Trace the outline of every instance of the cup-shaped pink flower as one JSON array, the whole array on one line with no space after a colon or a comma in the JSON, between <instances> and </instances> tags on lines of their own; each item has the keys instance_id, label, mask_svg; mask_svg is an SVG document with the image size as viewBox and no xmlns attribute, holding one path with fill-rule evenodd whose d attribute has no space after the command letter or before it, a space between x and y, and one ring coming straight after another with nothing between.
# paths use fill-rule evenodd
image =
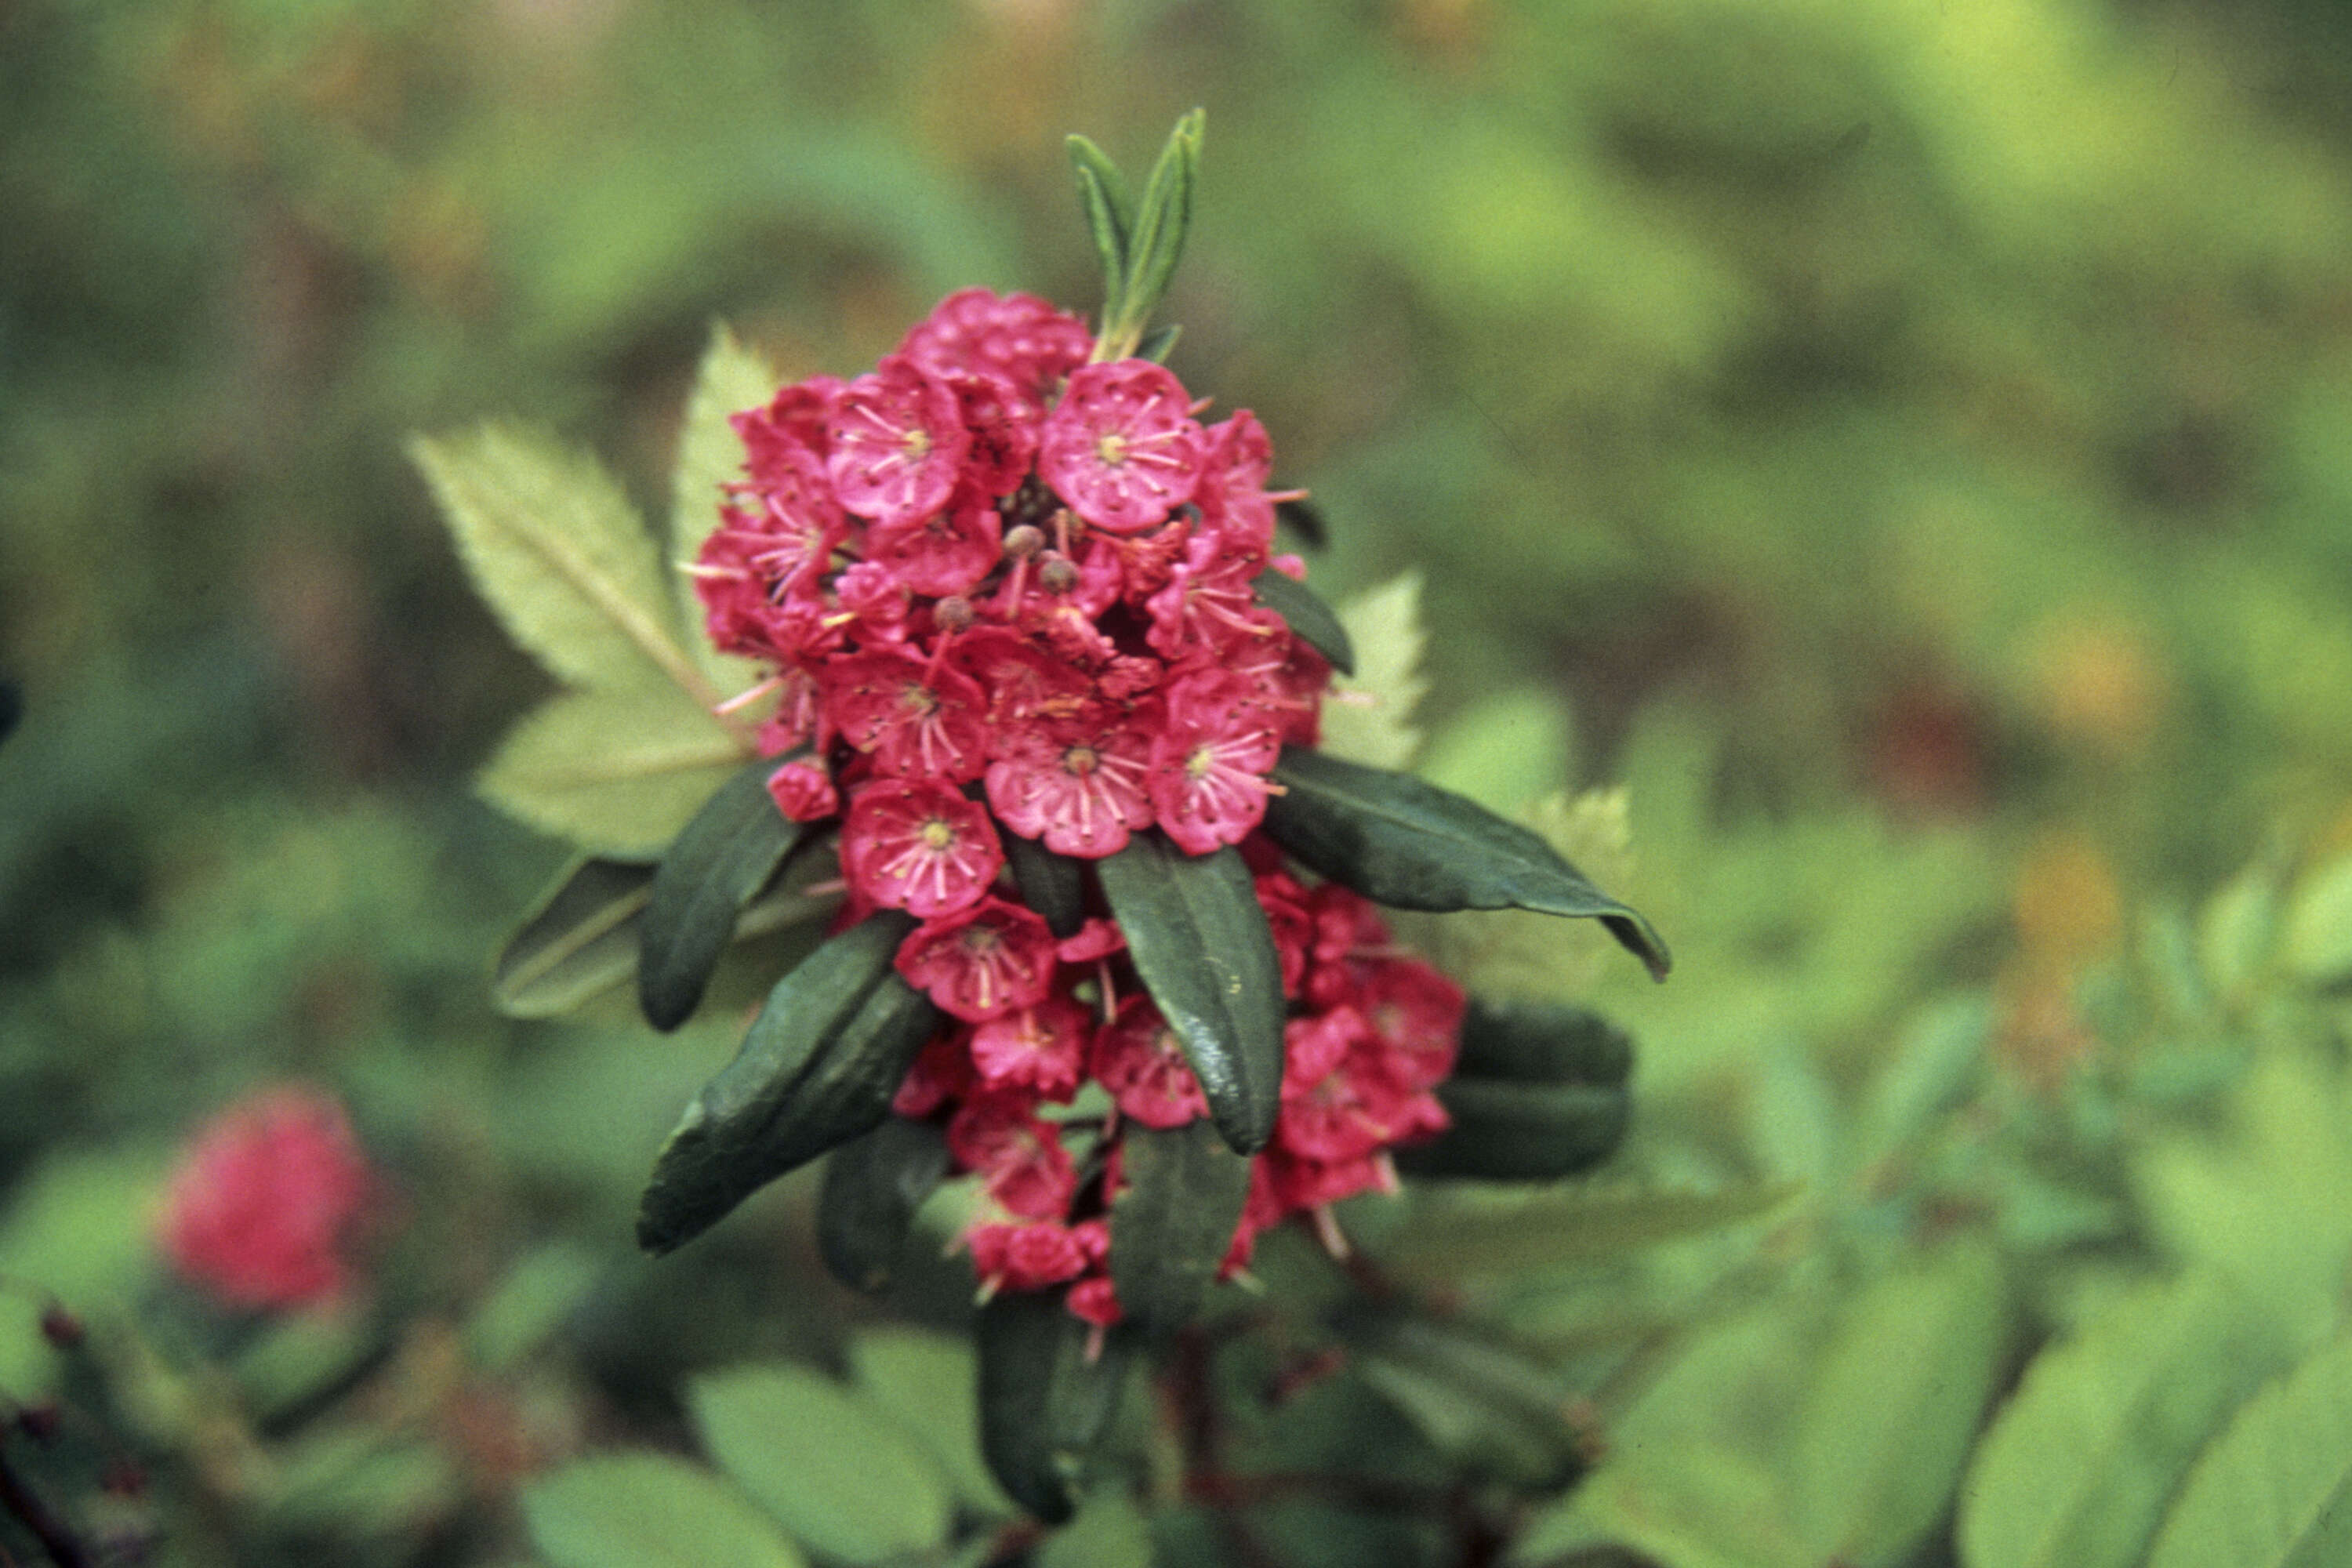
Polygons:
<instances>
[{"instance_id":1,"label":"cup-shaped pink flower","mask_svg":"<svg viewBox=\"0 0 2352 1568\"><path fill-rule=\"evenodd\" d=\"M1082 519L1114 533L1133 533L1157 527L1192 495L1202 467L1202 429L1190 416L1191 398L1172 373L1147 360L1131 359L1084 366L1076 372L1042 432L1036 468L1040 476Z\"/></svg>"},{"instance_id":2,"label":"cup-shaped pink flower","mask_svg":"<svg viewBox=\"0 0 2352 1568\"><path fill-rule=\"evenodd\" d=\"M826 466L839 503L849 511L877 522L912 522L946 505L961 475L971 440L962 423L960 401L948 383L907 359L888 355L870 374L853 380L835 400L828 417Z\"/></svg>"},{"instance_id":3,"label":"cup-shaped pink flower","mask_svg":"<svg viewBox=\"0 0 2352 1568\"><path fill-rule=\"evenodd\" d=\"M921 777L884 777L868 782L856 791L842 830L840 854L844 873L855 891L882 907L903 909L923 920L950 914L975 902L987 889L1003 863L1003 850L985 810L947 784Z\"/></svg>"},{"instance_id":4,"label":"cup-shaped pink flower","mask_svg":"<svg viewBox=\"0 0 2352 1568\"><path fill-rule=\"evenodd\" d=\"M1044 920L1026 907L989 895L955 914L928 921L904 940L894 961L899 974L949 1014L976 1024L1045 999L1055 970L1055 942Z\"/></svg>"}]
</instances>

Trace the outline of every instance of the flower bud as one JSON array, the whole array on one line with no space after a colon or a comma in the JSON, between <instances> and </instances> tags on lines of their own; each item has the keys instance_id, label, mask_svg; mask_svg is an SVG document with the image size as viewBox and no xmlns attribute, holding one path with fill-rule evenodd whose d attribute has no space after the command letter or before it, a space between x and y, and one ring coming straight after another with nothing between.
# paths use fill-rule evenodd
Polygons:
<instances>
[{"instance_id":1,"label":"flower bud","mask_svg":"<svg viewBox=\"0 0 2352 1568\"><path fill-rule=\"evenodd\" d=\"M68 1351L78 1348L85 1338L86 1330L80 1320L59 1304L52 1302L43 1310L39 1325L42 1336L55 1349Z\"/></svg>"},{"instance_id":2,"label":"flower bud","mask_svg":"<svg viewBox=\"0 0 2352 1568\"><path fill-rule=\"evenodd\" d=\"M1031 523L1022 523L1006 531L1003 540L1003 551L1005 556L1016 560L1025 559L1035 554L1045 544L1045 537L1042 530Z\"/></svg>"}]
</instances>

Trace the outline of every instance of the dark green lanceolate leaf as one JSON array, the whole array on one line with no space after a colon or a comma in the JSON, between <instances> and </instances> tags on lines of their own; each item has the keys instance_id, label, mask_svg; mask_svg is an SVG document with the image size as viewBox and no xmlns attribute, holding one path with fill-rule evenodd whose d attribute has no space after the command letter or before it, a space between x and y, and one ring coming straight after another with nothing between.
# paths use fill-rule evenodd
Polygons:
<instances>
[{"instance_id":1,"label":"dark green lanceolate leaf","mask_svg":"<svg viewBox=\"0 0 2352 1568\"><path fill-rule=\"evenodd\" d=\"M1135 1124L1125 1131L1120 1168L1125 1185L1111 1205L1109 1262L1111 1277L1127 1320L1147 1333L1170 1332L1190 1320L1230 1247L1250 1185L1250 1161L1229 1149L1210 1122L1199 1121L1165 1131Z\"/></svg>"},{"instance_id":2,"label":"dark green lanceolate leaf","mask_svg":"<svg viewBox=\"0 0 2352 1568\"><path fill-rule=\"evenodd\" d=\"M1217 1129L1236 1152L1254 1154L1270 1139L1280 1102L1285 1013L1278 958L1253 878L1238 852L1229 846L1203 858L1188 856L1156 830L1138 835L1123 851L1096 862L1099 881L1145 985L1200 1080Z\"/></svg>"},{"instance_id":3,"label":"dark green lanceolate leaf","mask_svg":"<svg viewBox=\"0 0 2352 1568\"><path fill-rule=\"evenodd\" d=\"M1497 816L1469 800L1403 774L1352 764L1303 747L1286 747L1272 776L1286 792L1270 799L1264 826L1282 847L1311 869L1390 908L1436 912L1516 908L1560 916L1596 918L1661 981L1672 963L1664 943L1641 915L1601 892L1533 832Z\"/></svg>"},{"instance_id":4,"label":"dark green lanceolate leaf","mask_svg":"<svg viewBox=\"0 0 2352 1568\"><path fill-rule=\"evenodd\" d=\"M940 1016L929 1000L907 985L891 966L897 949L916 922L900 911L882 911L825 942L775 985L733 1061L704 1088L664 1147L641 1205L637 1231L640 1246L656 1254L668 1252L707 1229L761 1185L880 1123L916 1055L937 1026Z\"/></svg>"},{"instance_id":5,"label":"dark green lanceolate leaf","mask_svg":"<svg viewBox=\"0 0 2352 1568\"><path fill-rule=\"evenodd\" d=\"M1252 581L1257 602L1279 614L1294 634L1308 643L1342 674L1353 675L1356 668L1353 648L1346 630L1335 612L1304 583L1271 567Z\"/></svg>"},{"instance_id":6,"label":"dark green lanceolate leaf","mask_svg":"<svg viewBox=\"0 0 2352 1568\"><path fill-rule=\"evenodd\" d=\"M1583 1173L1604 1162L1618 1148L1629 1122L1632 1100L1623 1087L1513 1082L1455 1077L1436 1089L1454 1124L1433 1142L1397 1150L1397 1169L1411 1175L1511 1181L1549 1181Z\"/></svg>"},{"instance_id":7,"label":"dark green lanceolate leaf","mask_svg":"<svg viewBox=\"0 0 2352 1568\"><path fill-rule=\"evenodd\" d=\"M1085 917L1082 869L1076 859L1049 851L1040 843L1000 827L999 836L1024 902L1045 920L1051 933L1058 939L1068 938L1079 930Z\"/></svg>"},{"instance_id":8,"label":"dark green lanceolate leaf","mask_svg":"<svg viewBox=\"0 0 2352 1568\"><path fill-rule=\"evenodd\" d=\"M638 984L641 1011L656 1030L674 1030L692 1014L735 929L740 915L803 837L803 826L782 816L765 783L782 761L761 759L740 771L719 788L679 834L656 869L642 920Z\"/></svg>"},{"instance_id":9,"label":"dark green lanceolate leaf","mask_svg":"<svg viewBox=\"0 0 2352 1568\"><path fill-rule=\"evenodd\" d=\"M827 1163L817 1212L820 1253L833 1276L849 1288L870 1293L885 1289L906 1241L915 1212L946 1175L950 1155L942 1128L893 1115L868 1132L835 1150Z\"/></svg>"},{"instance_id":10,"label":"dark green lanceolate leaf","mask_svg":"<svg viewBox=\"0 0 2352 1568\"><path fill-rule=\"evenodd\" d=\"M1448 1325L1385 1311L1342 1328L1356 1350L1351 1364L1365 1382L1407 1416L1434 1446L1517 1488L1541 1491L1564 1487L1581 1468L1579 1434L1562 1415L1564 1400L1547 1387L1555 1380L1544 1368L1513 1348Z\"/></svg>"},{"instance_id":11,"label":"dark green lanceolate leaf","mask_svg":"<svg viewBox=\"0 0 2352 1568\"><path fill-rule=\"evenodd\" d=\"M1088 1461L1116 1412L1135 1344L1132 1333L1116 1328L1103 1337L1097 1356L1088 1357L1092 1327L1071 1315L1053 1293L1008 1290L991 1300L976 1316L982 1448L990 1467L1010 1498L1043 1521L1060 1524L1075 1511L1077 1486Z\"/></svg>"},{"instance_id":12,"label":"dark green lanceolate leaf","mask_svg":"<svg viewBox=\"0 0 2352 1568\"><path fill-rule=\"evenodd\" d=\"M646 863L592 857L576 861L565 870L501 950L491 975L493 996L500 1010L514 1017L543 1017L557 1015L616 984L635 967L638 950L637 922L648 898L655 868Z\"/></svg>"},{"instance_id":13,"label":"dark green lanceolate leaf","mask_svg":"<svg viewBox=\"0 0 2352 1568\"><path fill-rule=\"evenodd\" d=\"M1630 1077L1633 1050L1631 1037L1594 1011L1572 1005L1536 1002L1496 1002L1472 997L1463 1020L1455 1072L1458 1077L1539 1084L1576 1084L1605 1089L1623 1086Z\"/></svg>"},{"instance_id":14,"label":"dark green lanceolate leaf","mask_svg":"<svg viewBox=\"0 0 2352 1568\"><path fill-rule=\"evenodd\" d=\"M1319 510L1304 500L1292 500L1277 502L1276 509L1277 521L1290 527L1303 543L1312 549L1319 550L1328 547L1329 530Z\"/></svg>"}]
</instances>

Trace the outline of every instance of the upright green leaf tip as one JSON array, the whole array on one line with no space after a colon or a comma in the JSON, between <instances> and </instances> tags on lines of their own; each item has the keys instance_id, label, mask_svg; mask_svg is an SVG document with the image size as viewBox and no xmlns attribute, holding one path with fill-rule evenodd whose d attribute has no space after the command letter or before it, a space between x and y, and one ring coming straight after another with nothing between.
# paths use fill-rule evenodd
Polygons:
<instances>
[{"instance_id":1,"label":"upright green leaf tip","mask_svg":"<svg viewBox=\"0 0 2352 1568\"><path fill-rule=\"evenodd\" d=\"M1106 267L1107 284L1101 330L1092 359L1099 363L1135 356L1144 339L1146 324L1167 289L1182 251L1189 226L1206 111L1196 107L1179 120L1157 160L1139 203L1127 211L1118 172L1094 144L1080 136L1069 139L1083 206Z\"/></svg>"}]
</instances>

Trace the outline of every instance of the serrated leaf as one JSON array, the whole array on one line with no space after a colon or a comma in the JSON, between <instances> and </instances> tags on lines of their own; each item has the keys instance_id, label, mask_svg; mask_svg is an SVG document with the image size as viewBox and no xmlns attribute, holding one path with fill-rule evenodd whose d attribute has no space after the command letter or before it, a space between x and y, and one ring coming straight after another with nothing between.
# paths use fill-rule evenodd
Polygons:
<instances>
[{"instance_id":1,"label":"serrated leaf","mask_svg":"<svg viewBox=\"0 0 2352 1568\"><path fill-rule=\"evenodd\" d=\"M2102 1312L2075 1337L2038 1355L1979 1447L1962 1489L1958 1538L1968 1568L2126 1568L2138 1563L2178 1483L2220 1420L2274 1363L2274 1356L2241 1300L2214 1275L2196 1274L2152 1286Z\"/></svg>"},{"instance_id":2,"label":"serrated leaf","mask_svg":"<svg viewBox=\"0 0 2352 1568\"><path fill-rule=\"evenodd\" d=\"M674 1457L651 1452L594 1456L575 1461L533 1481L520 1494L522 1511L534 1546L553 1568L803 1568L804 1557L763 1513L709 1471Z\"/></svg>"},{"instance_id":3,"label":"serrated leaf","mask_svg":"<svg viewBox=\"0 0 2352 1568\"><path fill-rule=\"evenodd\" d=\"M2198 1459L2178 1500L2163 1521L2147 1568L2336 1568L2352 1560L2352 1337L2337 1337L2251 1399Z\"/></svg>"},{"instance_id":4,"label":"serrated leaf","mask_svg":"<svg viewBox=\"0 0 2352 1568\"><path fill-rule=\"evenodd\" d=\"M929 1331L904 1327L877 1327L860 1331L852 1337L847 1358L858 1386L902 1424L942 1466L965 1506L989 1518L1009 1517L1018 1510L994 1479L980 1449L977 1356L969 1342Z\"/></svg>"},{"instance_id":5,"label":"serrated leaf","mask_svg":"<svg viewBox=\"0 0 2352 1568\"><path fill-rule=\"evenodd\" d=\"M835 1149L829 1157L819 1198L817 1226L820 1255L834 1278L847 1287L871 1294L886 1288L908 1237L916 1211L946 1176L950 1158L943 1129L937 1124L891 1115L868 1132Z\"/></svg>"},{"instance_id":6,"label":"serrated leaf","mask_svg":"<svg viewBox=\"0 0 2352 1568\"><path fill-rule=\"evenodd\" d=\"M648 897L655 867L645 863L589 856L574 860L555 880L499 953L492 975L492 995L499 1010L513 1017L534 1018L556 1016L626 979L635 967L638 946L636 923Z\"/></svg>"},{"instance_id":7,"label":"serrated leaf","mask_svg":"<svg viewBox=\"0 0 2352 1568\"><path fill-rule=\"evenodd\" d=\"M1171 1130L1132 1125L1122 1135L1121 1175L1124 1185L1111 1205L1109 1270L1125 1318L1145 1333L1168 1333L1190 1321L1230 1247L1250 1185L1250 1161L1228 1149L1212 1124L1198 1121Z\"/></svg>"},{"instance_id":8,"label":"serrated leaf","mask_svg":"<svg viewBox=\"0 0 2352 1568\"><path fill-rule=\"evenodd\" d=\"M476 584L515 639L561 680L587 688L628 689L667 679L706 710L719 699L677 637L674 608L645 525L612 479L591 456L564 450L543 436L497 424L466 435L413 440L410 450L428 479Z\"/></svg>"},{"instance_id":9,"label":"serrated leaf","mask_svg":"<svg viewBox=\"0 0 2352 1568\"><path fill-rule=\"evenodd\" d=\"M1280 615L1291 632L1318 651L1341 674L1353 674L1356 658L1349 634L1336 614L1307 584L1270 567L1252 581L1256 602Z\"/></svg>"},{"instance_id":10,"label":"serrated leaf","mask_svg":"<svg viewBox=\"0 0 2352 1568\"><path fill-rule=\"evenodd\" d=\"M1454 1124L1432 1142L1401 1147L1394 1154L1398 1169L1407 1175L1507 1181L1550 1181L1580 1173L1604 1162L1622 1142L1631 1114L1631 1098L1623 1087L1513 1082L1456 1077L1439 1085L1436 1091Z\"/></svg>"},{"instance_id":11,"label":"serrated leaf","mask_svg":"<svg viewBox=\"0 0 2352 1568\"><path fill-rule=\"evenodd\" d=\"M806 836L805 826L782 816L766 786L776 763L765 758L740 770L718 788L681 831L660 859L640 921L639 995L641 1011L656 1030L673 1030L693 1014L744 910Z\"/></svg>"},{"instance_id":12,"label":"serrated leaf","mask_svg":"<svg viewBox=\"0 0 2352 1568\"><path fill-rule=\"evenodd\" d=\"M559 693L517 724L478 779L478 787L492 803L541 830L570 839L587 851L614 858L654 858L744 759L747 752L736 736L674 688L643 688Z\"/></svg>"},{"instance_id":13,"label":"serrated leaf","mask_svg":"<svg viewBox=\"0 0 2352 1568\"><path fill-rule=\"evenodd\" d=\"M1118 1327L1099 1338L1048 1292L1005 1291L988 1301L975 1319L982 1447L992 1473L1013 1500L1046 1523L1065 1522L1075 1510L1079 1483L1116 1411L1134 1350L1134 1335Z\"/></svg>"},{"instance_id":14,"label":"serrated leaf","mask_svg":"<svg viewBox=\"0 0 2352 1568\"><path fill-rule=\"evenodd\" d=\"M1792 1448L1795 1469L1795 1518L1816 1559L1878 1568L1899 1563L1945 1510L1991 1390L2008 1331L2008 1313L1998 1260L1989 1247L1964 1241L1919 1265L1878 1279L1847 1308L1822 1356L1800 1410Z\"/></svg>"},{"instance_id":15,"label":"serrated leaf","mask_svg":"<svg viewBox=\"0 0 2352 1568\"><path fill-rule=\"evenodd\" d=\"M1270 1139L1280 1103L1285 1013L1279 963L1251 873L1236 849L1225 846L1211 856L1190 857L1155 830L1135 836L1126 849L1096 862L1097 878L1143 983L1199 1079L1217 1129L1238 1152L1254 1153Z\"/></svg>"},{"instance_id":16,"label":"serrated leaf","mask_svg":"<svg viewBox=\"0 0 2352 1568\"><path fill-rule=\"evenodd\" d=\"M757 682L762 673L755 662L718 652L702 632L705 614L691 576L681 568L696 560L707 537L718 526L723 485L742 478L746 450L730 421L730 415L767 405L781 385L779 374L763 357L742 344L726 322L715 323L683 418L672 482L667 536L669 576L679 627L697 661L723 693L731 693Z\"/></svg>"},{"instance_id":17,"label":"serrated leaf","mask_svg":"<svg viewBox=\"0 0 2352 1568\"><path fill-rule=\"evenodd\" d=\"M932 1458L887 1414L830 1379L797 1364L773 1364L733 1369L695 1377L687 1385L687 1403L705 1447L719 1468L819 1555L861 1565L935 1548L949 1538L952 1508L945 1478Z\"/></svg>"},{"instance_id":18,"label":"serrated leaf","mask_svg":"<svg viewBox=\"0 0 2352 1568\"><path fill-rule=\"evenodd\" d=\"M2299 978L2317 985L2336 985L2352 980L2352 855L2345 855L2305 875L2294 891L2284 917L2284 952L2288 967Z\"/></svg>"},{"instance_id":19,"label":"serrated leaf","mask_svg":"<svg viewBox=\"0 0 2352 1568\"><path fill-rule=\"evenodd\" d=\"M1359 658L1353 677L1334 682L1339 700L1325 702L1321 710L1319 746L1329 754L1369 766L1396 769L1411 767L1423 738L1412 720L1427 685L1419 669L1427 637L1419 615L1421 577L1410 571L1380 586L1352 597L1337 610L1339 619Z\"/></svg>"},{"instance_id":20,"label":"serrated leaf","mask_svg":"<svg viewBox=\"0 0 2352 1568\"><path fill-rule=\"evenodd\" d=\"M1307 868L1389 907L1436 912L1516 908L1550 915L1596 918L1661 981L1672 962L1661 939L1640 914L1601 892L1532 831L1496 816L1474 803L1404 774L1368 768L1297 746L1286 748L1272 775L1286 792L1269 799L1265 825L1269 836Z\"/></svg>"},{"instance_id":21,"label":"serrated leaf","mask_svg":"<svg viewBox=\"0 0 2352 1568\"><path fill-rule=\"evenodd\" d=\"M1637 1188L1574 1189L1544 1193L1510 1204L1426 1204L1382 1242L1378 1253L1383 1265L1411 1280L1438 1282L1618 1258L1649 1246L1703 1235L1764 1215L1794 1196L1798 1189L1789 1184L1759 1184L1704 1193Z\"/></svg>"},{"instance_id":22,"label":"serrated leaf","mask_svg":"<svg viewBox=\"0 0 2352 1568\"><path fill-rule=\"evenodd\" d=\"M899 911L885 910L827 941L776 984L733 1061L707 1085L665 1144L641 1204L637 1230L639 1244L656 1254L670 1251L709 1227L761 1185L880 1123L913 1058L939 1025L939 1011L896 973L891 960L915 921Z\"/></svg>"}]
</instances>

